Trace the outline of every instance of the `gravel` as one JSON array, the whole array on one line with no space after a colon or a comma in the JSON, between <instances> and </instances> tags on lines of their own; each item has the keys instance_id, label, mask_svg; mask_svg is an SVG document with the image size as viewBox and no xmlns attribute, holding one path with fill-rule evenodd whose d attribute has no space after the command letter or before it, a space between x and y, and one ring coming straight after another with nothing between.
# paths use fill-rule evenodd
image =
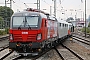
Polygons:
<instances>
[{"instance_id":1,"label":"gravel","mask_svg":"<svg viewBox=\"0 0 90 60\"><path fill-rule=\"evenodd\" d=\"M69 47L69 48L73 50L80 55L86 60L90 60L90 49L87 49L83 46L77 43L73 40L72 43L69 39L67 40L63 43Z\"/></svg>"}]
</instances>

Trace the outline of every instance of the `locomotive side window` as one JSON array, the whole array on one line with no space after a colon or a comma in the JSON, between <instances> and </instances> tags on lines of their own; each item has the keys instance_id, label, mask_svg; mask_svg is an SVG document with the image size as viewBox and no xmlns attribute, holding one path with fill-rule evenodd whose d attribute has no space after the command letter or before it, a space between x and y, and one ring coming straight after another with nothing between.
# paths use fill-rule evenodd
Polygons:
<instances>
[{"instance_id":1,"label":"locomotive side window","mask_svg":"<svg viewBox=\"0 0 90 60\"><path fill-rule=\"evenodd\" d=\"M67 28L67 23L66 26Z\"/></svg>"},{"instance_id":2,"label":"locomotive side window","mask_svg":"<svg viewBox=\"0 0 90 60\"><path fill-rule=\"evenodd\" d=\"M69 28L71 32L71 25L69 25Z\"/></svg>"},{"instance_id":3,"label":"locomotive side window","mask_svg":"<svg viewBox=\"0 0 90 60\"><path fill-rule=\"evenodd\" d=\"M60 26L61 28L61 24L60 22Z\"/></svg>"},{"instance_id":4,"label":"locomotive side window","mask_svg":"<svg viewBox=\"0 0 90 60\"><path fill-rule=\"evenodd\" d=\"M66 23L65 26L66 28Z\"/></svg>"},{"instance_id":5,"label":"locomotive side window","mask_svg":"<svg viewBox=\"0 0 90 60\"><path fill-rule=\"evenodd\" d=\"M61 27L63 27L63 24L61 22Z\"/></svg>"},{"instance_id":6,"label":"locomotive side window","mask_svg":"<svg viewBox=\"0 0 90 60\"><path fill-rule=\"evenodd\" d=\"M67 25L66 23L66 27L69 27Z\"/></svg>"},{"instance_id":7,"label":"locomotive side window","mask_svg":"<svg viewBox=\"0 0 90 60\"><path fill-rule=\"evenodd\" d=\"M57 21L58 20L54 17L50 16L48 18L49 20L53 20Z\"/></svg>"},{"instance_id":8,"label":"locomotive side window","mask_svg":"<svg viewBox=\"0 0 90 60\"><path fill-rule=\"evenodd\" d=\"M68 23L67 26L68 28Z\"/></svg>"},{"instance_id":9,"label":"locomotive side window","mask_svg":"<svg viewBox=\"0 0 90 60\"><path fill-rule=\"evenodd\" d=\"M64 28L64 23L63 26Z\"/></svg>"}]
</instances>

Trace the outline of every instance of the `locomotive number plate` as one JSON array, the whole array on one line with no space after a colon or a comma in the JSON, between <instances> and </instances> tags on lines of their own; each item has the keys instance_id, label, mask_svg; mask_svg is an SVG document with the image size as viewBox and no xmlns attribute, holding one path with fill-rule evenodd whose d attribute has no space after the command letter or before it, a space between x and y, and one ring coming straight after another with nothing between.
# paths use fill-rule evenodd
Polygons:
<instances>
[{"instance_id":1,"label":"locomotive number plate","mask_svg":"<svg viewBox=\"0 0 90 60\"><path fill-rule=\"evenodd\" d=\"M22 32L22 34L28 34L28 32Z\"/></svg>"}]
</instances>

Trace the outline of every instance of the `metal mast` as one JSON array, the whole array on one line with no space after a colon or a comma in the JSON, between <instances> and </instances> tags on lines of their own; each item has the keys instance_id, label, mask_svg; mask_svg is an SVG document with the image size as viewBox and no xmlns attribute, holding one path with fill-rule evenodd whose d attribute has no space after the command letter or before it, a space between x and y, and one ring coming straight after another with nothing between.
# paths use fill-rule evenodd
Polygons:
<instances>
[{"instance_id":1,"label":"metal mast","mask_svg":"<svg viewBox=\"0 0 90 60\"><path fill-rule=\"evenodd\" d=\"M6 5L6 0L5 1L5 7Z\"/></svg>"},{"instance_id":2,"label":"metal mast","mask_svg":"<svg viewBox=\"0 0 90 60\"><path fill-rule=\"evenodd\" d=\"M54 15L56 18L56 0L54 0Z\"/></svg>"},{"instance_id":3,"label":"metal mast","mask_svg":"<svg viewBox=\"0 0 90 60\"><path fill-rule=\"evenodd\" d=\"M86 0L85 1L85 38L86 36Z\"/></svg>"},{"instance_id":4,"label":"metal mast","mask_svg":"<svg viewBox=\"0 0 90 60\"><path fill-rule=\"evenodd\" d=\"M5 29L7 25L7 15L6 11L7 13L6 7L5 10L5 15L4 19L5 19L4 21L5 25ZM6 5L7 3L6 2L8 1L5 0L5 7L8 5Z\"/></svg>"},{"instance_id":5,"label":"metal mast","mask_svg":"<svg viewBox=\"0 0 90 60\"><path fill-rule=\"evenodd\" d=\"M40 9L40 0L37 0L37 9L41 10Z\"/></svg>"},{"instance_id":6,"label":"metal mast","mask_svg":"<svg viewBox=\"0 0 90 60\"><path fill-rule=\"evenodd\" d=\"M10 7L12 10L12 0L10 0Z\"/></svg>"},{"instance_id":7,"label":"metal mast","mask_svg":"<svg viewBox=\"0 0 90 60\"><path fill-rule=\"evenodd\" d=\"M52 13L52 6L50 6L50 16Z\"/></svg>"}]
</instances>

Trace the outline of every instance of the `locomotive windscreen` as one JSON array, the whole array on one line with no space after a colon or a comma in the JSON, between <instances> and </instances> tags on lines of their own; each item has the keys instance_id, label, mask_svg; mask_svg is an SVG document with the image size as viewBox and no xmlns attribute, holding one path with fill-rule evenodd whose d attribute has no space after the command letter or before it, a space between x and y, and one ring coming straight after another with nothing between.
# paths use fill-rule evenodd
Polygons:
<instances>
[{"instance_id":1,"label":"locomotive windscreen","mask_svg":"<svg viewBox=\"0 0 90 60\"><path fill-rule=\"evenodd\" d=\"M23 17L20 16L16 17L15 15L12 20L12 26L15 27L38 27L38 23L39 17L37 16L21 16Z\"/></svg>"}]
</instances>

